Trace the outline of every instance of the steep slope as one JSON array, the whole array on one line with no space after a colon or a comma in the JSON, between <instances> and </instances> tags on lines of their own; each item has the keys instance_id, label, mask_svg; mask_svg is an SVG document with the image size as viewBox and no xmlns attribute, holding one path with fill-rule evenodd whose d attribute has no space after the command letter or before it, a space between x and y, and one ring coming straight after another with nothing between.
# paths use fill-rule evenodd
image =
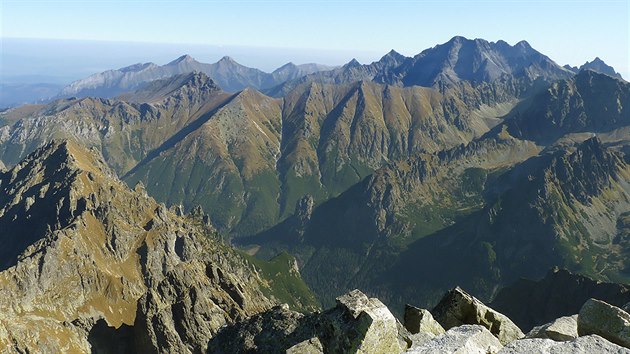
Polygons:
<instances>
[{"instance_id":1,"label":"steep slope","mask_svg":"<svg viewBox=\"0 0 630 354\"><path fill-rule=\"evenodd\" d=\"M589 70L584 70L572 78L554 83L550 87L522 103L507 117L505 123L511 135L545 144L549 144L569 133L598 133L605 136L614 135L614 131L630 125L630 84L624 81Z\"/></svg>"},{"instance_id":2,"label":"steep slope","mask_svg":"<svg viewBox=\"0 0 630 354\"><path fill-rule=\"evenodd\" d=\"M323 85L312 83L300 86L286 96L283 111L283 131L282 148L278 166L282 181L283 191L281 214L285 215L293 210L296 200L309 193L318 201L328 196L335 196L386 163L411 156L419 152L432 152L467 143L480 136L496 125L515 103L513 96L498 88L489 92L481 88L475 89L467 85L441 93L433 89L416 87L402 88L362 81L351 85Z\"/></svg>"},{"instance_id":3,"label":"steep slope","mask_svg":"<svg viewBox=\"0 0 630 354\"><path fill-rule=\"evenodd\" d=\"M5 350L62 352L99 350L115 344L119 350L132 350L140 352L203 352L210 338L224 325L270 308L277 290L286 286L261 275L255 266L219 240L201 212L187 217L158 204L139 187L131 191L115 177L98 155L71 142L53 142L35 152L11 170L0 174L2 206L0 213L2 257L3 262L0 274L0 345Z\"/></svg>"},{"instance_id":4,"label":"steep slope","mask_svg":"<svg viewBox=\"0 0 630 354\"><path fill-rule=\"evenodd\" d=\"M81 145L99 147L109 164L118 173L124 173L146 157L151 152L164 144L179 133L194 129L207 119L208 115L229 100L231 95L222 91L204 74L197 73L178 76L153 83L145 90L141 90L129 97L130 102L123 101L92 98L59 100L40 108L29 114L22 115L5 126L0 127L0 158L6 165L14 165L28 154L44 143L56 138L70 138L79 141Z\"/></svg>"},{"instance_id":5,"label":"steep slope","mask_svg":"<svg viewBox=\"0 0 630 354\"><path fill-rule=\"evenodd\" d=\"M116 70L110 70L92 75L86 78L78 80L63 88L60 93L60 97L90 97L111 98L123 93L132 92L155 80L164 79L171 76L196 72L202 72L210 77L224 90L231 92L239 91L247 87L260 88L266 88L278 85L289 79L296 79L302 76L330 68L316 64L306 64L298 66L290 63L283 66L272 73L266 73L260 70L243 66L227 55L214 64L201 63L188 55L184 55L171 62L161 66L152 63L136 64Z\"/></svg>"},{"instance_id":6,"label":"steep slope","mask_svg":"<svg viewBox=\"0 0 630 354\"><path fill-rule=\"evenodd\" d=\"M305 213L296 212L302 219L292 218L273 229L245 241L264 245L259 256L288 246L302 262L302 275L324 301L329 301L327 295L356 287L367 289L389 303L398 305L412 298L418 304L428 305L447 288L461 284L483 298L489 298L498 285L513 281L521 276L539 277L555 264L600 279L627 282L627 248L622 220L630 208L630 168L621 153L607 149L596 139L589 140L576 147L559 148L529 159L539 152L535 145L515 139L496 137L471 144L467 147L394 164L378 171L339 196ZM410 268L419 276L411 279L406 276ZM511 167L514 162L524 160L521 164ZM456 266L464 262L468 267Z\"/></svg>"},{"instance_id":7,"label":"steep slope","mask_svg":"<svg viewBox=\"0 0 630 354\"><path fill-rule=\"evenodd\" d=\"M149 192L157 198L170 204L182 203L188 207L202 205L209 212L217 226L224 230L230 230L240 223L243 230L268 227L278 218L277 200L280 188L275 167L280 151L281 121L281 102L263 95L253 89L246 89L235 96L195 130L161 152L142 162L125 176L125 180L132 185L142 180Z\"/></svg>"}]
</instances>

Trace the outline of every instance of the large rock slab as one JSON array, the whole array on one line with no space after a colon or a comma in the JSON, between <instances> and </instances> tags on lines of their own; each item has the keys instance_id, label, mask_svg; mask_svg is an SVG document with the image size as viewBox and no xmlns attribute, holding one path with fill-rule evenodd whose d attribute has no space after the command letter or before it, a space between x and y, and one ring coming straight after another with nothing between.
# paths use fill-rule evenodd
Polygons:
<instances>
[{"instance_id":1,"label":"large rock slab","mask_svg":"<svg viewBox=\"0 0 630 354\"><path fill-rule=\"evenodd\" d=\"M504 345L513 341L524 337L523 332L506 316L492 309L484 304L479 300L467 293L460 288L456 287L445 295L432 311L434 318L446 329L448 329L466 324L474 324L481 325L488 329Z\"/></svg>"},{"instance_id":2,"label":"large rock slab","mask_svg":"<svg viewBox=\"0 0 630 354\"><path fill-rule=\"evenodd\" d=\"M625 354L630 353L628 349L617 345L597 335L590 335L577 338L571 341L567 341L561 342L550 339L543 339L539 338L533 339L524 339L515 341L509 344L502 349L499 354L535 353L542 354L569 354L580 353L591 354L598 353L605 354L609 353L620 354Z\"/></svg>"},{"instance_id":3,"label":"large rock slab","mask_svg":"<svg viewBox=\"0 0 630 354\"><path fill-rule=\"evenodd\" d=\"M404 326L411 334L428 333L435 336L443 334L445 331L443 327L436 321L428 310L415 307L411 305L405 305L404 322Z\"/></svg>"},{"instance_id":4,"label":"large rock slab","mask_svg":"<svg viewBox=\"0 0 630 354\"><path fill-rule=\"evenodd\" d=\"M484 327L479 325L462 325L462 326L451 328L443 334L423 343L419 346L411 348L407 353L420 354L449 353L474 354L491 354L498 353L502 346L498 339Z\"/></svg>"},{"instance_id":5,"label":"large rock slab","mask_svg":"<svg viewBox=\"0 0 630 354\"><path fill-rule=\"evenodd\" d=\"M578 331L579 335L597 334L609 340L614 343L630 348L630 314L617 307L596 299L590 299L583 305L578 317Z\"/></svg>"},{"instance_id":6,"label":"large rock slab","mask_svg":"<svg viewBox=\"0 0 630 354\"><path fill-rule=\"evenodd\" d=\"M331 335L332 340L328 343L327 348L333 352L362 353L397 353L405 350L406 346L402 348L398 338L398 323L396 319L386 306L379 300L375 298L369 298L359 290L354 290L337 298L337 307L325 313L325 321L328 327L333 329Z\"/></svg>"},{"instance_id":7,"label":"large rock slab","mask_svg":"<svg viewBox=\"0 0 630 354\"><path fill-rule=\"evenodd\" d=\"M572 316L564 316L544 325L533 328L526 336L528 338L540 338L551 339L557 341L569 341L578 337L577 322L578 315L574 315Z\"/></svg>"}]
</instances>

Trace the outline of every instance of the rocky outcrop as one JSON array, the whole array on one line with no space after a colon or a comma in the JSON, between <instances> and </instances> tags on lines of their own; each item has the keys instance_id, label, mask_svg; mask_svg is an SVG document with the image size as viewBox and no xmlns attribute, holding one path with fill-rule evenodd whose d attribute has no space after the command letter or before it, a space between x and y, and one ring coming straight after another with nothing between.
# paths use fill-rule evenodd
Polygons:
<instances>
[{"instance_id":1,"label":"rocky outcrop","mask_svg":"<svg viewBox=\"0 0 630 354\"><path fill-rule=\"evenodd\" d=\"M506 316L488 307L481 302L458 287L456 287L445 295L432 311L435 318L445 329L448 329L465 324L477 324L486 327L493 335L497 337L502 344L506 344L520 338L524 337L523 332Z\"/></svg>"},{"instance_id":2,"label":"rocky outcrop","mask_svg":"<svg viewBox=\"0 0 630 354\"><path fill-rule=\"evenodd\" d=\"M595 335L588 335L569 341L556 341L549 339L524 339L515 341L505 346L498 354L517 354L529 353L552 354L594 353L609 354L625 354L630 353L630 350L614 344L599 336Z\"/></svg>"},{"instance_id":3,"label":"rocky outcrop","mask_svg":"<svg viewBox=\"0 0 630 354\"><path fill-rule=\"evenodd\" d=\"M420 309L408 304L405 306L404 319L404 326L411 334L424 333L428 333L435 336L443 334L445 331L443 327L436 321L428 310L424 309Z\"/></svg>"},{"instance_id":4,"label":"rocky outcrop","mask_svg":"<svg viewBox=\"0 0 630 354\"><path fill-rule=\"evenodd\" d=\"M409 343L402 337L406 333L399 333L399 324L388 308L377 299L368 297L357 289L337 298L337 306L324 312L305 315L289 310L286 306L275 307L268 311L252 317L240 323L223 329L210 341L208 351L215 353L243 353L255 351L272 353L289 351L296 352L300 348L316 351L320 346L325 353L398 353L407 349Z\"/></svg>"},{"instance_id":5,"label":"rocky outcrop","mask_svg":"<svg viewBox=\"0 0 630 354\"><path fill-rule=\"evenodd\" d=\"M582 336L592 334L597 334L615 343L630 349L630 314L617 307L595 299L589 299L583 306L578 316L578 333Z\"/></svg>"},{"instance_id":6,"label":"rocky outcrop","mask_svg":"<svg viewBox=\"0 0 630 354\"><path fill-rule=\"evenodd\" d=\"M433 339L428 341L417 347L411 349L406 353L419 354L444 353L490 354L494 354L499 352L503 346L495 336L484 327L479 325L463 325L450 329L443 334Z\"/></svg>"},{"instance_id":7,"label":"rocky outcrop","mask_svg":"<svg viewBox=\"0 0 630 354\"><path fill-rule=\"evenodd\" d=\"M557 341L567 341L572 340L578 337L577 322L578 314L573 316L565 316L557 319L547 324L533 328L526 336L526 338L542 338L551 339Z\"/></svg>"},{"instance_id":8,"label":"rocky outcrop","mask_svg":"<svg viewBox=\"0 0 630 354\"><path fill-rule=\"evenodd\" d=\"M35 152L12 169L0 175L0 240L3 270L0 277L0 351L41 352L89 352L91 347L100 348L115 340L120 346L140 352L204 352L210 338L223 326L272 308L274 291L254 266L221 241L201 218L178 215L146 195L141 185L132 190L118 180L95 151L89 151L72 142L52 142Z\"/></svg>"}]
</instances>

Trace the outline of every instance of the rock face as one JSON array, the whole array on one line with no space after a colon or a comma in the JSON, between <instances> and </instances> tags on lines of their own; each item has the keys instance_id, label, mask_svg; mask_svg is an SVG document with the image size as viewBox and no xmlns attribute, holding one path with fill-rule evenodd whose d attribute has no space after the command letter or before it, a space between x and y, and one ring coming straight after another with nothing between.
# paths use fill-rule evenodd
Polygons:
<instances>
[{"instance_id":1,"label":"rock face","mask_svg":"<svg viewBox=\"0 0 630 354\"><path fill-rule=\"evenodd\" d=\"M476 324L481 325L488 329L493 335L497 337L502 344L506 344L520 338L524 337L523 332L506 316L488 307L481 302L458 287L456 287L445 295L432 311L435 318L445 329L448 329L465 324Z\"/></svg>"},{"instance_id":2,"label":"rock face","mask_svg":"<svg viewBox=\"0 0 630 354\"><path fill-rule=\"evenodd\" d=\"M583 305L578 317L578 332L580 335L597 334L615 343L630 349L630 314L617 307L595 299L590 299Z\"/></svg>"},{"instance_id":3,"label":"rock face","mask_svg":"<svg viewBox=\"0 0 630 354\"><path fill-rule=\"evenodd\" d=\"M269 280L262 277L254 266L217 238L213 229L205 224L202 217L179 216L146 195L141 186L132 191L117 179L95 151L89 151L71 142L52 142L36 151L9 171L0 174L0 243L3 263L0 278L0 351L37 352L89 352L91 346L98 348L114 343L138 352L204 352L210 338L223 326L271 308L275 303Z\"/></svg>"},{"instance_id":4,"label":"rock face","mask_svg":"<svg viewBox=\"0 0 630 354\"><path fill-rule=\"evenodd\" d=\"M404 326L411 334L424 333L428 333L435 336L443 334L445 331L443 327L436 321L428 310L424 309L420 309L408 304L405 306L404 319Z\"/></svg>"},{"instance_id":5,"label":"rock face","mask_svg":"<svg viewBox=\"0 0 630 354\"><path fill-rule=\"evenodd\" d=\"M223 329L210 341L208 351L215 353L244 353L253 351L274 353L283 352L298 352L302 349L316 352L321 349L325 353L397 353L407 350L408 342L404 340L400 342L399 324L388 308L375 298L369 298L358 290L354 290L338 298L337 306L324 312L304 315L291 311L286 307L277 307L236 324Z\"/></svg>"},{"instance_id":6,"label":"rock face","mask_svg":"<svg viewBox=\"0 0 630 354\"><path fill-rule=\"evenodd\" d=\"M526 338L542 338L551 339L557 341L567 341L572 340L578 337L577 323L578 315L574 315L572 316L565 316L557 319L550 323L533 328L526 336Z\"/></svg>"},{"instance_id":7,"label":"rock face","mask_svg":"<svg viewBox=\"0 0 630 354\"><path fill-rule=\"evenodd\" d=\"M491 334L485 327L478 325L464 325L447 330L449 331L433 339L428 341L417 347L407 351L407 353L420 354L445 353L488 354L498 353L503 346L496 337Z\"/></svg>"},{"instance_id":8,"label":"rock face","mask_svg":"<svg viewBox=\"0 0 630 354\"><path fill-rule=\"evenodd\" d=\"M383 303L375 298L369 298L358 290L354 290L347 294L337 298L337 306L334 310L327 314L327 318L335 330L345 332L349 342L343 341L333 341L332 348L337 348L342 351L352 351L358 353L389 353L398 352L404 349L400 347L398 340L397 320ZM345 323L345 326L335 327L335 323Z\"/></svg>"},{"instance_id":9,"label":"rock face","mask_svg":"<svg viewBox=\"0 0 630 354\"><path fill-rule=\"evenodd\" d=\"M524 339L515 341L505 346L499 353L504 354L538 353L543 354L562 354L585 353L620 354L625 354L630 353L630 350L612 343L597 335L588 335L569 341L562 341L560 342L549 339Z\"/></svg>"}]
</instances>

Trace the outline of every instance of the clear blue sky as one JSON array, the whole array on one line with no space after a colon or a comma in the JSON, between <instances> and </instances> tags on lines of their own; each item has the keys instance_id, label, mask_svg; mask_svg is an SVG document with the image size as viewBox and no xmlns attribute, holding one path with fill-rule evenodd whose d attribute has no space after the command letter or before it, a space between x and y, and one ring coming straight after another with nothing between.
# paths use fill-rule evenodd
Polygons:
<instances>
[{"instance_id":1,"label":"clear blue sky","mask_svg":"<svg viewBox=\"0 0 630 354\"><path fill-rule=\"evenodd\" d=\"M391 49L410 56L444 41L455 35L494 41L502 39L512 44L524 39L537 49L561 64L579 65L598 56L621 72L627 80L630 76L629 62L630 0L570 1L465 1L431 1L413 0L391 1L350 0L338 1L258 1L162 0L155 1L133 0L76 0L56 1L34 0L2 0L1 37L79 39L168 43L178 43L287 48L327 49L335 51L373 53L374 60Z\"/></svg>"}]
</instances>

